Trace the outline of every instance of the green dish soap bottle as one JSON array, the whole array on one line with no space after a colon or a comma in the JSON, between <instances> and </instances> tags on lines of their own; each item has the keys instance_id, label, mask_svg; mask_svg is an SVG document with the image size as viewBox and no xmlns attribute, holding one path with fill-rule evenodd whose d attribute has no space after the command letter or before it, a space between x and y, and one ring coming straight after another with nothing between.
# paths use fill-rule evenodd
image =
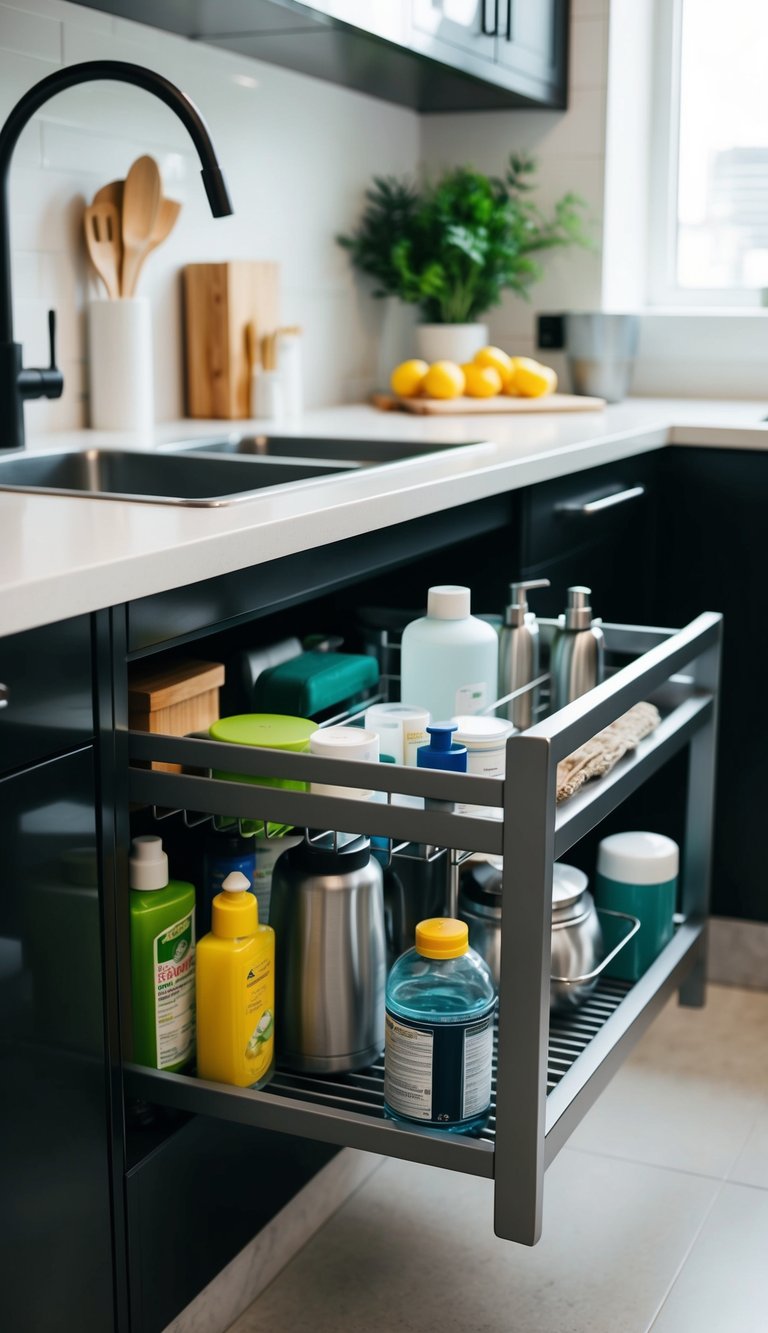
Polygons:
<instances>
[{"instance_id":1,"label":"green dish soap bottle","mask_svg":"<svg viewBox=\"0 0 768 1333\"><path fill-rule=\"evenodd\" d=\"M133 1058L136 1063L162 1070L179 1071L193 1059L195 1045L195 889L191 883L169 880L168 859L159 836L143 835L133 839L129 865L132 1015L133 1023Z\"/></svg>"}]
</instances>

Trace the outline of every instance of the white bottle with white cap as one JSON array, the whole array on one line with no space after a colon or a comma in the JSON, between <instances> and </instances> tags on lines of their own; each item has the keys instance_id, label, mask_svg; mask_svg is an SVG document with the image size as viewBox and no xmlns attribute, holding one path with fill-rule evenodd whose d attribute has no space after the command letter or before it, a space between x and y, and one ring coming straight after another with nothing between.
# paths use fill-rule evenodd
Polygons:
<instances>
[{"instance_id":1,"label":"white bottle with white cap","mask_svg":"<svg viewBox=\"0 0 768 1333\"><path fill-rule=\"evenodd\" d=\"M498 635L491 625L471 615L471 594L469 588L456 585L441 585L429 588L427 616L410 623L402 634L401 695L428 710L434 720L448 719L454 716L478 713L498 697Z\"/></svg>"}]
</instances>

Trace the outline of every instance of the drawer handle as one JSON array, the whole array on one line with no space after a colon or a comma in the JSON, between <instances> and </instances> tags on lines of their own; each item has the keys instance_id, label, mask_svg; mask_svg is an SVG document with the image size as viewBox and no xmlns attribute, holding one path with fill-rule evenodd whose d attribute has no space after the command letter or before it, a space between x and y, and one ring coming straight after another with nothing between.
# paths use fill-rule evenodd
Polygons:
<instances>
[{"instance_id":1,"label":"drawer handle","mask_svg":"<svg viewBox=\"0 0 768 1333\"><path fill-rule=\"evenodd\" d=\"M0 709L7 707L9 700L9 688L4 684L0 683Z\"/></svg>"},{"instance_id":2,"label":"drawer handle","mask_svg":"<svg viewBox=\"0 0 768 1333\"><path fill-rule=\"evenodd\" d=\"M586 502L564 503L556 506L556 512L589 516L642 497L646 494L646 486L640 485L618 492L612 493L606 496Z\"/></svg>"},{"instance_id":3,"label":"drawer handle","mask_svg":"<svg viewBox=\"0 0 768 1333\"><path fill-rule=\"evenodd\" d=\"M499 26L499 0L492 0L493 12L492 27L488 20L488 13L491 6L491 0L482 0L482 21L481 26L482 34L488 36L493 36L497 35Z\"/></svg>"}]
</instances>

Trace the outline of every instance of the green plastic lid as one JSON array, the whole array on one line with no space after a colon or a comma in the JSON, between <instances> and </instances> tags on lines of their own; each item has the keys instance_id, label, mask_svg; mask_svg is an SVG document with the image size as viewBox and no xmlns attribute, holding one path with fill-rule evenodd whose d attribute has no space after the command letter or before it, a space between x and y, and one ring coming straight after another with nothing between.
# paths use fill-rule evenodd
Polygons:
<instances>
[{"instance_id":1,"label":"green plastic lid","mask_svg":"<svg viewBox=\"0 0 768 1333\"><path fill-rule=\"evenodd\" d=\"M213 739L224 742L300 752L308 749L310 736L317 730L317 723L304 718L279 714L257 713L239 715L221 719L210 725L209 734Z\"/></svg>"}]
</instances>

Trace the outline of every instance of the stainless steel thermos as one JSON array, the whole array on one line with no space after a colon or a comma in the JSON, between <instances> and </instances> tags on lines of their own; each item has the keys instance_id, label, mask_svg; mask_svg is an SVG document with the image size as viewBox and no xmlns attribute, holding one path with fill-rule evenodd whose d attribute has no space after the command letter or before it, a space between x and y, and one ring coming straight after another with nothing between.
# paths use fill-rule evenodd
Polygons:
<instances>
[{"instance_id":1,"label":"stainless steel thermos","mask_svg":"<svg viewBox=\"0 0 768 1333\"><path fill-rule=\"evenodd\" d=\"M285 1067L307 1073L327 1073L364 1068L380 1056L384 1046L384 1002L386 963L382 869L371 855L369 840L361 836L334 851L332 837L316 842L305 841L282 854L274 866L269 922L276 932L276 1033L278 1062Z\"/></svg>"}]
</instances>

